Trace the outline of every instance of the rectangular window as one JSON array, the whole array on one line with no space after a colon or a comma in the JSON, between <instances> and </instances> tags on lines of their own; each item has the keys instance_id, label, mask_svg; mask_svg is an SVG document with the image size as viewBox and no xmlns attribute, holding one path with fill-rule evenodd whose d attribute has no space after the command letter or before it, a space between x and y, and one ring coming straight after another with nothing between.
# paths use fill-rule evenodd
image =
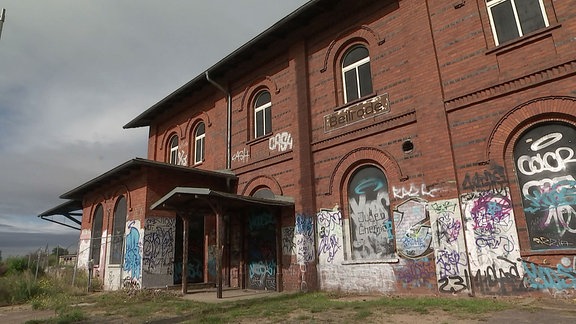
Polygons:
<instances>
[{"instance_id":1,"label":"rectangular window","mask_svg":"<svg viewBox=\"0 0 576 324\"><path fill-rule=\"evenodd\" d=\"M491 25L496 45L504 43L525 35L539 29L547 27L549 25L544 7L543 0L487 0L487 6Z\"/></svg>"},{"instance_id":2,"label":"rectangular window","mask_svg":"<svg viewBox=\"0 0 576 324\"><path fill-rule=\"evenodd\" d=\"M256 116L255 127L256 127L255 132L255 137L257 138L262 136L265 134L264 129L264 111L262 110L256 112Z\"/></svg>"},{"instance_id":3,"label":"rectangular window","mask_svg":"<svg viewBox=\"0 0 576 324\"><path fill-rule=\"evenodd\" d=\"M198 137L195 142L195 164L201 163L204 159L204 136L200 137Z\"/></svg>"}]
</instances>

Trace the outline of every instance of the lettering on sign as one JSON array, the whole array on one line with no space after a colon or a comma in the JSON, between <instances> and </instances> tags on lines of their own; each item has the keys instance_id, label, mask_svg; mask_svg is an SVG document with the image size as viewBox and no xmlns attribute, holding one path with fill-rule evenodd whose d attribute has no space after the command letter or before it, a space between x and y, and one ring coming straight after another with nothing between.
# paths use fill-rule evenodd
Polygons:
<instances>
[{"instance_id":1,"label":"lettering on sign","mask_svg":"<svg viewBox=\"0 0 576 324\"><path fill-rule=\"evenodd\" d=\"M325 116L324 119L324 132L326 133L352 124L358 122L383 114L391 112L390 111L388 94L383 94L346 108Z\"/></svg>"}]
</instances>

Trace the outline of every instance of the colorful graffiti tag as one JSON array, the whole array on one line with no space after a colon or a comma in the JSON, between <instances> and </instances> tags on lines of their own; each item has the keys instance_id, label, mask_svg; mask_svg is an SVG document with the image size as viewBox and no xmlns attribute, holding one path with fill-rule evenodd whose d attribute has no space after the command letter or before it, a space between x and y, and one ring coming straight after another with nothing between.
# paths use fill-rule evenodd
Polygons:
<instances>
[{"instance_id":1,"label":"colorful graffiti tag","mask_svg":"<svg viewBox=\"0 0 576 324\"><path fill-rule=\"evenodd\" d=\"M146 224L144 229L143 248L143 269L149 273L160 274L172 274L173 269L174 251L174 242L175 220L174 218L159 217L146 218Z\"/></svg>"},{"instance_id":2,"label":"colorful graffiti tag","mask_svg":"<svg viewBox=\"0 0 576 324\"><path fill-rule=\"evenodd\" d=\"M248 284L251 289L276 290L276 275L277 271L276 254L276 220L274 216L266 210L253 210L248 220Z\"/></svg>"},{"instance_id":3,"label":"colorful graffiti tag","mask_svg":"<svg viewBox=\"0 0 576 324\"><path fill-rule=\"evenodd\" d=\"M320 264L329 263L339 263L343 261L342 222L341 212L338 210L334 210L322 209L317 215L318 239L318 255Z\"/></svg>"},{"instance_id":4,"label":"colorful graffiti tag","mask_svg":"<svg viewBox=\"0 0 576 324\"><path fill-rule=\"evenodd\" d=\"M400 255L407 258L419 258L432 253L431 243L432 239L432 235L427 208L427 201L416 198L412 198L398 205L394 211L394 219L396 243L397 250Z\"/></svg>"},{"instance_id":5,"label":"colorful graffiti tag","mask_svg":"<svg viewBox=\"0 0 576 324\"><path fill-rule=\"evenodd\" d=\"M471 292L471 290L468 266L468 261L459 205L457 199L451 199L449 200L437 201L429 205L429 214L434 238L433 242L439 293Z\"/></svg>"},{"instance_id":6,"label":"colorful graffiti tag","mask_svg":"<svg viewBox=\"0 0 576 324\"><path fill-rule=\"evenodd\" d=\"M387 180L382 171L375 167L370 166L359 169L354 175L350 182L348 199L350 212L352 248L352 258L356 260L382 260L395 258L394 243L394 238L392 226L392 221L390 217L390 203Z\"/></svg>"},{"instance_id":7,"label":"colorful graffiti tag","mask_svg":"<svg viewBox=\"0 0 576 324\"><path fill-rule=\"evenodd\" d=\"M495 289L503 292L517 289L516 282L523 274L522 268L515 263L520 257L519 245L512 203L508 189L502 189L471 193L462 195L461 199L464 213L466 237L470 259L470 270L473 274L476 281L485 286L495 286L486 288L486 290ZM507 274L499 276L498 273Z\"/></svg>"},{"instance_id":8,"label":"colorful graffiti tag","mask_svg":"<svg viewBox=\"0 0 576 324\"><path fill-rule=\"evenodd\" d=\"M135 226L137 222L133 221L128 224L128 233L126 237L126 249L124 267L124 271L128 272L124 281L124 287L135 288L140 287L142 254L141 253L140 230Z\"/></svg>"},{"instance_id":9,"label":"colorful graffiti tag","mask_svg":"<svg viewBox=\"0 0 576 324\"><path fill-rule=\"evenodd\" d=\"M576 147L576 128L563 123L550 123L533 128L520 137L514 149L514 154L517 170L517 176L521 190L531 246L535 250L564 249L576 247L576 159L574 151Z\"/></svg>"},{"instance_id":10,"label":"colorful graffiti tag","mask_svg":"<svg viewBox=\"0 0 576 324\"><path fill-rule=\"evenodd\" d=\"M315 256L314 249L314 232L313 221L312 217L306 216L302 214L296 214L296 224L295 228L294 235L296 242L296 249L297 263L301 265L309 262L313 261Z\"/></svg>"}]
</instances>

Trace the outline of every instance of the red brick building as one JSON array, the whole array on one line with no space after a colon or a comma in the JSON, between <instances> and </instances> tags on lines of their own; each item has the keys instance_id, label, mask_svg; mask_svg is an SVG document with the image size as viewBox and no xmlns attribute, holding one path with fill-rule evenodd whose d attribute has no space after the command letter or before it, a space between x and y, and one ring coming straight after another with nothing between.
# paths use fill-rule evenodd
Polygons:
<instances>
[{"instance_id":1,"label":"red brick building","mask_svg":"<svg viewBox=\"0 0 576 324\"><path fill-rule=\"evenodd\" d=\"M440 293L515 295L542 293L573 296L576 286L576 89L576 7L572 1L534 0L421 1L312 0L129 122L124 128L150 127L147 159L134 159L61 196L83 207L79 260L81 267L93 267L108 290L124 286L153 287L192 282L256 289L297 290L317 289L367 293L423 294Z\"/></svg>"}]
</instances>

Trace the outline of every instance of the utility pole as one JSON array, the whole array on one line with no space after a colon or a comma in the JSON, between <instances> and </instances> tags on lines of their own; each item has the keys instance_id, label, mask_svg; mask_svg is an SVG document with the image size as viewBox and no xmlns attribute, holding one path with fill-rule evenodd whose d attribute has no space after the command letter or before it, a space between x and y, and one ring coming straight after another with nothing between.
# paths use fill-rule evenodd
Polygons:
<instances>
[{"instance_id":1,"label":"utility pole","mask_svg":"<svg viewBox=\"0 0 576 324\"><path fill-rule=\"evenodd\" d=\"M6 13L6 9L2 8L0 11L0 39L1 37L3 24L5 20Z\"/></svg>"}]
</instances>

